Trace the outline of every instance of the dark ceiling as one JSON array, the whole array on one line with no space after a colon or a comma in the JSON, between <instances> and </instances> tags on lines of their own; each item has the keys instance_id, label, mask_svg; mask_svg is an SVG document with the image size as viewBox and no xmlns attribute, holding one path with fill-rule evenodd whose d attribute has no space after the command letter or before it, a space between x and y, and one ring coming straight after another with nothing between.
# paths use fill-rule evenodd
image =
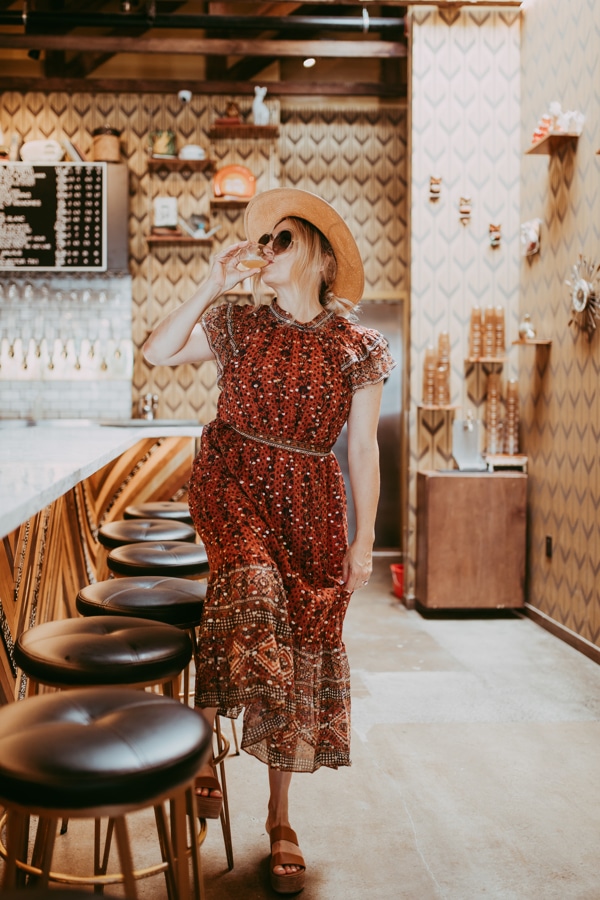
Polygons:
<instances>
[{"instance_id":1,"label":"dark ceiling","mask_svg":"<svg viewBox=\"0 0 600 900\"><path fill-rule=\"evenodd\" d=\"M45 90L61 89L106 91L132 90L167 91L183 81L197 93L252 93L255 82L267 83L271 95L328 94L390 96L400 97L406 94L407 38L405 24L406 7L396 2L372 3L367 0L340 5L332 3L180 2L176 0L88 0L24 0L13 2L0 1L0 89ZM309 56L317 60L313 69L305 69L301 63Z\"/></svg>"}]
</instances>

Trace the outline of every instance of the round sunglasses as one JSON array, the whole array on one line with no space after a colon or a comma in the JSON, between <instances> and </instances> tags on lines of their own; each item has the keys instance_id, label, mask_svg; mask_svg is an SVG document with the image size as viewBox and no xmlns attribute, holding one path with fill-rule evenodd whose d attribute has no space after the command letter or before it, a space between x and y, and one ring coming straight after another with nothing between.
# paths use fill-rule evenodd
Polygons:
<instances>
[{"instance_id":1,"label":"round sunglasses","mask_svg":"<svg viewBox=\"0 0 600 900\"><path fill-rule=\"evenodd\" d=\"M293 243L293 237L291 231L287 230L281 230L277 235L268 234L264 234L258 239L258 243L263 246L265 246L272 242L272 249L275 256L286 251Z\"/></svg>"}]
</instances>

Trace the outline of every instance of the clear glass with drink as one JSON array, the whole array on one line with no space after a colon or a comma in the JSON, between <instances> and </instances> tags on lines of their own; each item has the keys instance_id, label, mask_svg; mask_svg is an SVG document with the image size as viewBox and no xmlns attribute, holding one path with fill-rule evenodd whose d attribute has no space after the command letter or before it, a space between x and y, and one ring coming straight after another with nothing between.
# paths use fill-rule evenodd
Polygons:
<instances>
[{"instance_id":1,"label":"clear glass with drink","mask_svg":"<svg viewBox=\"0 0 600 900\"><path fill-rule=\"evenodd\" d=\"M255 242L249 242L247 246L241 249L239 256L239 265L248 269L259 269L265 266L269 261L264 254L264 246Z\"/></svg>"}]
</instances>

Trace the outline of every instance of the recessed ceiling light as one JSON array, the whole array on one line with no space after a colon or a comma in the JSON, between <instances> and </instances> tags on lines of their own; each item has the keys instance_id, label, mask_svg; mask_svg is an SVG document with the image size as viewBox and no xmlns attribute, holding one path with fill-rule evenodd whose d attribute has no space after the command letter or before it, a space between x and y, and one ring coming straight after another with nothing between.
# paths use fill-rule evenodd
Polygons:
<instances>
[{"instance_id":1,"label":"recessed ceiling light","mask_svg":"<svg viewBox=\"0 0 600 900\"><path fill-rule=\"evenodd\" d=\"M304 68L309 68L313 67L316 63L316 62L315 58L310 57L312 58L308 58L304 59L303 64Z\"/></svg>"}]
</instances>

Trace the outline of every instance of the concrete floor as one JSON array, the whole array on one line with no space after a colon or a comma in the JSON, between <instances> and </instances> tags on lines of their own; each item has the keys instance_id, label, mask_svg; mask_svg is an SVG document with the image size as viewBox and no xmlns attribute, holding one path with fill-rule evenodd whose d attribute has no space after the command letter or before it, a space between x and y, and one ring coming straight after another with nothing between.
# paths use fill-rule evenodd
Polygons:
<instances>
[{"instance_id":1,"label":"concrete floor","mask_svg":"<svg viewBox=\"0 0 600 900\"><path fill-rule=\"evenodd\" d=\"M393 596L388 557L379 557L369 588L354 595L347 618L345 636L353 674L353 765L348 769L295 776L292 785L292 820L308 863L305 900L598 900L600 895L600 667L526 618L517 615L426 618L401 606ZM265 831L267 769L244 752L227 763L235 860L234 870L227 871L220 824L211 821L203 852L207 900L262 900L275 897L268 884L268 840ZM72 829L62 839L61 856L80 855L91 839ZM142 900L165 900L164 880L158 876L139 883ZM134 827L136 841L146 848L151 843L152 825L144 818ZM110 888L104 896L123 896L118 888Z\"/></svg>"}]
</instances>

